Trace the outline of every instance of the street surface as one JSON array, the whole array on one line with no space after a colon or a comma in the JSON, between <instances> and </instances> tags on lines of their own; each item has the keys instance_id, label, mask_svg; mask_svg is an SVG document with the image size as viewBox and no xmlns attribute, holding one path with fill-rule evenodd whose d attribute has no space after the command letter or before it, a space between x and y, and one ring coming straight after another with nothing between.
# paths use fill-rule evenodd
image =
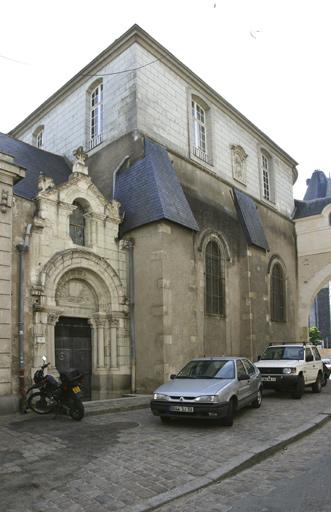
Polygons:
<instances>
[{"instance_id":1,"label":"street surface","mask_svg":"<svg viewBox=\"0 0 331 512\"><path fill-rule=\"evenodd\" d=\"M37 416L31 412L24 416L0 417L0 497L1 511L16 512L114 512L119 510L123 512L143 510L147 500L155 499L154 505L158 507L157 496L185 485L199 484L206 476L243 456L254 455L264 446L286 435L325 411L330 412L331 381L318 396L308 390L301 400L294 400L284 395L269 393L259 410L247 409L240 411L232 428L224 427L206 422L174 422L165 426L146 409L87 417L78 423L65 416ZM248 491L251 500L260 496L252 493L252 489L263 496L275 490L273 477L268 480L271 467L269 458L262 471L255 465L246 484L242 472L233 479L226 479L221 485L221 500L215 483L207 488L161 507L160 511L175 511L198 510L222 512L232 506L231 496ZM293 476L303 475L312 457L311 453L303 456L297 469L291 469ZM284 477L284 467L279 462L277 476L278 480ZM264 509L234 508L235 512ZM324 448L326 454L331 442L326 441ZM201 493L206 493L202 502L197 500ZM288 447L286 454L293 450ZM252 500L249 506L255 506Z\"/></svg>"},{"instance_id":2,"label":"street surface","mask_svg":"<svg viewBox=\"0 0 331 512\"><path fill-rule=\"evenodd\" d=\"M285 512L329 512L331 505L331 487L330 483L331 461L330 457L331 449L331 438L330 433L331 423L327 423L325 426L262 462L232 478L227 479L221 483L212 485L187 497L176 500L165 506L157 508L157 512Z\"/></svg>"}]
</instances>

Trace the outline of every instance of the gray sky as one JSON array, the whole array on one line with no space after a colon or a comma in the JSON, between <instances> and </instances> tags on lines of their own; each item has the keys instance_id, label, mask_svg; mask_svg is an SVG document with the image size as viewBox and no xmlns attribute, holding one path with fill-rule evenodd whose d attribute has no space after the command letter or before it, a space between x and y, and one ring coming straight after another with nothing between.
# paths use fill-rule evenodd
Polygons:
<instances>
[{"instance_id":1,"label":"gray sky","mask_svg":"<svg viewBox=\"0 0 331 512\"><path fill-rule=\"evenodd\" d=\"M331 88L330 65L331 33L330 27L329 0L97 0L93 2L85 0L13 0L1 2L0 58L0 131L7 132L12 128L98 54L136 22L247 117L294 158L298 161L299 178L294 188L294 196L301 200L306 188L305 181L315 169L321 169L328 174L331 169L329 151L329 122L331 118L330 95Z\"/></svg>"}]
</instances>

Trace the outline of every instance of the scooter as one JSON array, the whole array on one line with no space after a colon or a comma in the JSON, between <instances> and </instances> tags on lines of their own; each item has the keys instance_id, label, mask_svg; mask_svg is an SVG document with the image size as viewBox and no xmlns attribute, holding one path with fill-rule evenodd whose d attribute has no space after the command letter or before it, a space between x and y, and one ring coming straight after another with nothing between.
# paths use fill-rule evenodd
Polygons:
<instances>
[{"instance_id":1,"label":"scooter","mask_svg":"<svg viewBox=\"0 0 331 512\"><path fill-rule=\"evenodd\" d=\"M60 373L60 383L52 375L44 374L45 369L50 365L45 356L41 359L45 362L35 373L33 378L34 384L27 390L27 408L38 414L48 414L52 412L59 413L63 412L66 413L68 412L72 419L79 421L84 417L84 406L81 399L81 389L80 385L83 379L83 375L76 369L70 369Z\"/></svg>"}]
</instances>

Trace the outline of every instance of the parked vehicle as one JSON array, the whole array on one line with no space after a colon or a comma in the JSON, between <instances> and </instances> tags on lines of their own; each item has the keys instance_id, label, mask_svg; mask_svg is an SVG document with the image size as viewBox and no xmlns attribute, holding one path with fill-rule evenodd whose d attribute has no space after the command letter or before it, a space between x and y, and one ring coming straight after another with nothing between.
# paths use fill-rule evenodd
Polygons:
<instances>
[{"instance_id":1,"label":"parked vehicle","mask_svg":"<svg viewBox=\"0 0 331 512\"><path fill-rule=\"evenodd\" d=\"M331 359L329 358L322 358L323 366L323 370L324 378L322 386L324 387L327 383L330 377L331 373Z\"/></svg>"},{"instance_id":2,"label":"parked vehicle","mask_svg":"<svg viewBox=\"0 0 331 512\"><path fill-rule=\"evenodd\" d=\"M45 355L43 358L44 363L39 370L34 373L34 385L27 390L27 408L32 410L38 414L47 414L53 412L57 413L68 412L72 419L79 421L84 417L84 406L81 399L81 390L80 386L83 376L78 370L72 369L60 373L60 383L52 375L44 374L45 369L50 365L46 361Z\"/></svg>"},{"instance_id":3,"label":"parked vehicle","mask_svg":"<svg viewBox=\"0 0 331 512\"><path fill-rule=\"evenodd\" d=\"M224 425L231 426L236 412L240 408L250 405L256 408L261 407L262 397L262 388L260 372L251 361L245 358L235 357L213 357L207 358L192 359L177 375L171 375L170 381L156 389L150 404L153 414L160 417L161 421L165 422L175 417L219 419Z\"/></svg>"},{"instance_id":4,"label":"parked vehicle","mask_svg":"<svg viewBox=\"0 0 331 512\"><path fill-rule=\"evenodd\" d=\"M266 389L271 389L289 391L293 398L300 399L304 392L306 386L311 386L313 393L320 393L322 386L326 384L325 375L325 369L318 349L313 345L305 343L276 344L269 344L256 364L260 371L262 376L263 387Z\"/></svg>"}]
</instances>

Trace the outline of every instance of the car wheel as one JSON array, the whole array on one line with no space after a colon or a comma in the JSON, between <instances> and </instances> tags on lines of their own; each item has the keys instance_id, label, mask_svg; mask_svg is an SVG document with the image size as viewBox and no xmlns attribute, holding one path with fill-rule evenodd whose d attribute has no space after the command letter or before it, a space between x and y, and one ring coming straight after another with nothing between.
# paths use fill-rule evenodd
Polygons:
<instances>
[{"instance_id":1,"label":"car wheel","mask_svg":"<svg viewBox=\"0 0 331 512\"><path fill-rule=\"evenodd\" d=\"M304 392L304 379L302 375L299 375L297 383L295 389L292 393L292 397L296 399L301 399L302 396Z\"/></svg>"},{"instance_id":2,"label":"car wheel","mask_svg":"<svg viewBox=\"0 0 331 512\"><path fill-rule=\"evenodd\" d=\"M222 424L225 426L232 426L234 418L236 406L235 405L235 400L232 398L229 402L226 416L222 419Z\"/></svg>"},{"instance_id":3,"label":"car wheel","mask_svg":"<svg viewBox=\"0 0 331 512\"><path fill-rule=\"evenodd\" d=\"M160 416L160 418L161 422L166 424L171 422L171 418L166 416Z\"/></svg>"},{"instance_id":4,"label":"car wheel","mask_svg":"<svg viewBox=\"0 0 331 512\"><path fill-rule=\"evenodd\" d=\"M262 390L263 389L259 388L256 399L251 403L251 406L254 408L259 408L261 406L262 402Z\"/></svg>"},{"instance_id":5,"label":"car wheel","mask_svg":"<svg viewBox=\"0 0 331 512\"><path fill-rule=\"evenodd\" d=\"M318 373L315 383L312 385L312 389L313 393L319 393L321 392L322 384L322 378L320 373Z\"/></svg>"}]
</instances>

